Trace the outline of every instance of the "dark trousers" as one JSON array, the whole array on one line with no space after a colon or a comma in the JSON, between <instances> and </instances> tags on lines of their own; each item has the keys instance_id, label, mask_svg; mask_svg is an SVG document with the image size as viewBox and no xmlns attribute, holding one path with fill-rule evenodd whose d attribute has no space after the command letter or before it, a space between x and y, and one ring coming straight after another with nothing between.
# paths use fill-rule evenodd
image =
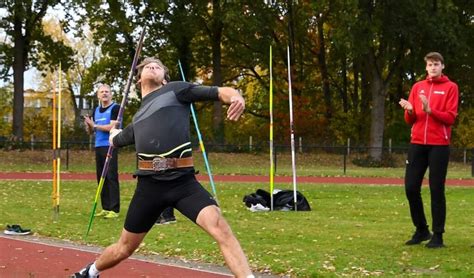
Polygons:
<instances>
[{"instance_id":1,"label":"dark trousers","mask_svg":"<svg viewBox=\"0 0 474 278\"><path fill-rule=\"evenodd\" d=\"M411 216L413 223L417 229L427 229L427 223L424 211L421 193L422 180L427 169L429 166L429 183L431 198L432 228L433 232L438 233L444 233L446 214L445 183L450 152L449 147L445 145L441 146L411 144L408 153L405 178L405 190L407 198L409 202Z\"/></svg>"},{"instance_id":2,"label":"dark trousers","mask_svg":"<svg viewBox=\"0 0 474 278\"><path fill-rule=\"evenodd\" d=\"M173 207L167 207L161 214L162 217L166 219L172 218L176 217L174 215L174 211Z\"/></svg>"},{"instance_id":3,"label":"dark trousers","mask_svg":"<svg viewBox=\"0 0 474 278\"><path fill-rule=\"evenodd\" d=\"M120 210L120 194L118 174L118 149L114 147L112 154L109 164L107 174L104 181L103 187L101 193L101 202L103 210L113 211L118 213ZM108 147L96 147L96 169L97 181L100 182L102 171L104 167L108 151Z\"/></svg>"}]
</instances>

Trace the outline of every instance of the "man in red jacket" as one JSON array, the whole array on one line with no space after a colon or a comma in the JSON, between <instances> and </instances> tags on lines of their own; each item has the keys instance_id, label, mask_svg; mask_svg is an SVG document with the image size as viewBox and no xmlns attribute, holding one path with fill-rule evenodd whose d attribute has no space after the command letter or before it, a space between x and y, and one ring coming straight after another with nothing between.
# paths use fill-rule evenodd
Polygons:
<instances>
[{"instance_id":1,"label":"man in red jacket","mask_svg":"<svg viewBox=\"0 0 474 278\"><path fill-rule=\"evenodd\" d=\"M416 230L411 239L407 241L406 245L419 244L423 241L430 240L425 246L429 248L439 248L444 247L443 238L446 216L445 183L450 152L449 147L451 135L451 127L454 123L457 115L458 105L458 86L442 73L444 66L444 60L441 54L436 52L430 52L425 57L427 75L426 79L415 83L410 92L408 100L401 99L399 103L405 111L404 117L406 122L411 126L411 141L406 162L405 185L406 196L409 202L411 217ZM421 187L424 174L429 166L429 182L431 198L432 227L433 235L429 231L425 216L421 194Z\"/></svg>"}]
</instances>

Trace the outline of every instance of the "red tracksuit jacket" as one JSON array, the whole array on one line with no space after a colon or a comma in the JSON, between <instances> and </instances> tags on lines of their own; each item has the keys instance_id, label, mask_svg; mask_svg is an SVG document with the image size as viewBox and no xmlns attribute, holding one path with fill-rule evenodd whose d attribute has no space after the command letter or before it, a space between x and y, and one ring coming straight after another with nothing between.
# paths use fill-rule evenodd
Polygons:
<instances>
[{"instance_id":1,"label":"red tracksuit jacket","mask_svg":"<svg viewBox=\"0 0 474 278\"><path fill-rule=\"evenodd\" d=\"M415 144L432 145L449 145L451 137L451 127L454 123L457 116L458 104L458 88L457 84L449 80L447 76L443 75L436 78L427 77L425 80L415 83L410 92L408 101L413 105L413 113L409 115L406 110L404 117L406 122L412 125L411 132L411 143ZM422 103L419 97L423 93L428 100L431 110L431 114L425 113L422 108Z\"/></svg>"}]
</instances>

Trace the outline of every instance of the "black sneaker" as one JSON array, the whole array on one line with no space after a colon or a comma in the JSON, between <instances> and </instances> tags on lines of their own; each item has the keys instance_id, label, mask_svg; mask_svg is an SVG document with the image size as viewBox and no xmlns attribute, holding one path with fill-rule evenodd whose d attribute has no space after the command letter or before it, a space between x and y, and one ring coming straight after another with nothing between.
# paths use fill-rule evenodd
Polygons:
<instances>
[{"instance_id":1,"label":"black sneaker","mask_svg":"<svg viewBox=\"0 0 474 278\"><path fill-rule=\"evenodd\" d=\"M428 248L442 248L446 246L443 243L443 237L441 233L434 233L433 237L431 239L425 246Z\"/></svg>"},{"instance_id":2,"label":"black sneaker","mask_svg":"<svg viewBox=\"0 0 474 278\"><path fill-rule=\"evenodd\" d=\"M155 224L158 225L163 225L176 223L177 221L175 217L164 217L160 216L156 222Z\"/></svg>"},{"instance_id":3,"label":"black sneaker","mask_svg":"<svg viewBox=\"0 0 474 278\"><path fill-rule=\"evenodd\" d=\"M94 264L92 263L90 263L84 268L70 276L72 278L90 278L89 271L90 267ZM95 276L98 277L99 277L99 275Z\"/></svg>"},{"instance_id":4,"label":"black sneaker","mask_svg":"<svg viewBox=\"0 0 474 278\"><path fill-rule=\"evenodd\" d=\"M432 235L429 231L430 230L421 230L421 231L417 229L413 235L411 239L404 243L407 245L414 245L419 244L424 241L431 239Z\"/></svg>"},{"instance_id":5,"label":"black sneaker","mask_svg":"<svg viewBox=\"0 0 474 278\"><path fill-rule=\"evenodd\" d=\"M9 235L27 235L31 233L31 230L29 229L22 229L20 225L7 225L7 227L4 231L4 234Z\"/></svg>"}]
</instances>

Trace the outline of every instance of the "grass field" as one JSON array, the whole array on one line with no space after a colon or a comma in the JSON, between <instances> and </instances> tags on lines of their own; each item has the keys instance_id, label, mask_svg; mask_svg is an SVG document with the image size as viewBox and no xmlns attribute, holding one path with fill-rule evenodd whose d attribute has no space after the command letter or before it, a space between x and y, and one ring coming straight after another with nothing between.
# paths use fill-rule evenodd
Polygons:
<instances>
[{"instance_id":1,"label":"grass field","mask_svg":"<svg viewBox=\"0 0 474 278\"><path fill-rule=\"evenodd\" d=\"M209 160L213 174L234 174L257 175L269 175L269 154L229 153L209 153ZM304 153L296 155L297 176L344 176L343 156L338 154L316 153ZM25 172L34 171L47 172L52 170L52 151L0 151L0 156L4 159L0 160L0 171L14 171ZM360 177L404 177L404 167L405 155L393 155L396 167L388 168L374 168L360 167L353 164L352 160L358 157L357 153L347 157L346 171L345 176ZM61 159L62 171L67 172L95 172L95 151L71 151L68 156L62 151ZM451 162L448 171L448 178L465 179L471 179L471 165L460 162ZM133 173L136 168L136 161L135 154L130 151L120 151L119 156L119 172L124 173ZM291 157L290 153L279 153L276 160L276 175L287 176L292 176ZM205 174L205 167L202 156L199 152L194 152L195 168Z\"/></svg>"},{"instance_id":2,"label":"grass field","mask_svg":"<svg viewBox=\"0 0 474 278\"><path fill-rule=\"evenodd\" d=\"M403 276L470 277L474 275L474 250L471 246L474 242L474 188L460 187L447 187L448 212L445 239L447 248L436 250L427 249L423 246L404 246L413 231L403 188L398 186L372 186L299 184L299 189L308 199L313 210L309 212L249 212L242 203L243 196L268 185L225 183L217 185L219 199L223 212L240 240L254 270L269 271L275 274L297 277L334 277L349 276L353 277L370 276L398 277ZM51 237L85 243L84 237L96 187L95 182L81 182L63 181L59 221L54 222L51 206L51 182L26 181L0 181L0 227L15 223L31 229L39 236ZM220 264L224 262L215 243L195 225L177 213L178 224L157 226L153 228L138 252ZM119 218L111 220L95 219L87 244L106 246L117 240L135 185L131 182L121 182L122 211ZM423 194L425 205L429 205L429 191L424 187ZM275 188L289 188L288 184L277 184Z\"/></svg>"}]
</instances>

